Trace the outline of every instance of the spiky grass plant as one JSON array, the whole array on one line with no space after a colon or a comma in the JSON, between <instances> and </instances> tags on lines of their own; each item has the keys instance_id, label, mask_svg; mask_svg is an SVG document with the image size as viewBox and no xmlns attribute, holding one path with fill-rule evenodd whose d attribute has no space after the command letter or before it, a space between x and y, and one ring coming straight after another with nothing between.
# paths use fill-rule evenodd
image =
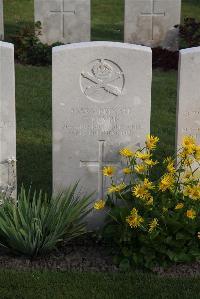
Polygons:
<instances>
[{"instance_id":1,"label":"spiky grass plant","mask_svg":"<svg viewBox=\"0 0 200 299\"><path fill-rule=\"evenodd\" d=\"M32 196L30 191L28 192L22 187L16 202L12 200L5 200L5 202L0 208L0 243L14 252L31 257L48 252L56 248L59 242L64 241L62 240L68 241L85 233L86 229L85 217L89 212L89 204L90 196L83 196L82 198L77 190L78 184L73 185L75 186L70 187L64 192L50 198L41 192L35 192Z\"/></svg>"}]
</instances>

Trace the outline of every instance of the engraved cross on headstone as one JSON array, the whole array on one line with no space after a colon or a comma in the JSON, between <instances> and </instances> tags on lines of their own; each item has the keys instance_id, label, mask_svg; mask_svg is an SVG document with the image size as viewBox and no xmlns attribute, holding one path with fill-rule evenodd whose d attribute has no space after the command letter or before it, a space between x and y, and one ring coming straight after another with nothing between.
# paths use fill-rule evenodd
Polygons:
<instances>
[{"instance_id":1,"label":"engraved cross on headstone","mask_svg":"<svg viewBox=\"0 0 200 299\"><path fill-rule=\"evenodd\" d=\"M74 8L74 10L65 10L65 0L62 0L62 4L60 8L60 10L54 10L56 11L51 10L50 12L54 14L60 14L61 18L61 28L63 39L65 36L65 16L68 15L73 14L74 16L76 12Z\"/></svg>"},{"instance_id":2,"label":"engraved cross on headstone","mask_svg":"<svg viewBox=\"0 0 200 299\"><path fill-rule=\"evenodd\" d=\"M103 170L104 166L118 166L118 163L111 161L104 161L104 150L105 140L100 140L98 141L99 145L99 150L98 161L80 161L80 167L95 167L97 168L98 176L98 193L99 199L103 199L104 197L104 179Z\"/></svg>"},{"instance_id":3,"label":"engraved cross on headstone","mask_svg":"<svg viewBox=\"0 0 200 299\"><path fill-rule=\"evenodd\" d=\"M152 41L154 38L154 17L163 16L164 18L166 14L164 13L166 12L161 12L159 13L155 11L155 0L152 0L151 5L151 12L149 13L141 13L141 16L146 16L151 17L151 19L152 25L151 23L152 29Z\"/></svg>"}]
</instances>

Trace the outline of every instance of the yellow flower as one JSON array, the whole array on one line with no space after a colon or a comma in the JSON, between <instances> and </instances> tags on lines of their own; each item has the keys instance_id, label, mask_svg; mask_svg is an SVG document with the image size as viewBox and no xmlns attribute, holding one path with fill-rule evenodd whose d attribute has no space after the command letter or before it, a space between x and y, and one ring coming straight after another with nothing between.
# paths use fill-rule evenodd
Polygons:
<instances>
[{"instance_id":1,"label":"yellow flower","mask_svg":"<svg viewBox=\"0 0 200 299\"><path fill-rule=\"evenodd\" d=\"M137 185L133 188L133 196L136 196L134 197L146 200L146 204L149 205L153 204L153 198L149 192L149 190L151 190L155 188L155 187L152 182L151 182L147 179L146 178L143 182Z\"/></svg>"},{"instance_id":2,"label":"yellow flower","mask_svg":"<svg viewBox=\"0 0 200 299\"><path fill-rule=\"evenodd\" d=\"M143 164L139 164L134 167L134 168L137 173L141 173L140 174L145 172L146 170L146 166Z\"/></svg>"},{"instance_id":3,"label":"yellow flower","mask_svg":"<svg viewBox=\"0 0 200 299\"><path fill-rule=\"evenodd\" d=\"M124 189L126 188L126 184L123 182L118 185L111 185L108 189L108 193L120 192Z\"/></svg>"},{"instance_id":4,"label":"yellow flower","mask_svg":"<svg viewBox=\"0 0 200 299\"><path fill-rule=\"evenodd\" d=\"M196 141L194 137L190 136L184 136L182 142L182 146L185 148L189 148L195 146L196 146Z\"/></svg>"},{"instance_id":5,"label":"yellow flower","mask_svg":"<svg viewBox=\"0 0 200 299\"><path fill-rule=\"evenodd\" d=\"M99 200L95 202L94 205L94 209L99 210L103 209L105 206L105 201L103 200Z\"/></svg>"},{"instance_id":6,"label":"yellow flower","mask_svg":"<svg viewBox=\"0 0 200 299\"><path fill-rule=\"evenodd\" d=\"M152 182L151 182L146 178L145 178L143 183L146 188L150 190L155 188L155 187Z\"/></svg>"},{"instance_id":7,"label":"yellow flower","mask_svg":"<svg viewBox=\"0 0 200 299\"><path fill-rule=\"evenodd\" d=\"M165 174L162 178L160 183L159 184L159 190L161 190L163 192L167 190L171 190L173 186L175 181L173 176L170 174Z\"/></svg>"},{"instance_id":8,"label":"yellow flower","mask_svg":"<svg viewBox=\"0 0 200 299\"><path fill-rule=\"evenodd\" d=\"M114 172L115 174L116 168L111 166L107 166L103 168L103 175L106 176L113 176Z\"/></svg>"},{"instance_id":9,"label":"yellow flower","mask_svg":"<svg viewBox=\"0 0 200 299\"><path fill-rule=\"evenodd\" d=\"M191 199L196 200L200 200L200 186L198 185L196 185L192 187L192 192L189 196Z\"/></svg>"},{"instance_id":10,"label":"yellow flower","mask_svg":"<svg viewBox=\"0 0 200 299\"><path fill-rule=\"evenodd\" d=\"M194 156L197 161L200 161L200 147L198 144L195 148Z\"/></svg>"},{"instance_id":11,"label":"yellow flower","mask_svg":"<svg viewBox=\"0 0 200 299\"><path fill-rule=\"evenodd\" d=\"M185 186L184 190L183 191L184 196L188 196L190 198L194 200L200 200L200 186L199 184L197 185L190 186L190 185Z\"/></svg>"},{"instance_id":12,"label":"yellow flower","mask_svg":"<svg viewBox=\"0 0 200 299\"><path fill-rule=\"evenodd\" d=\"M140 184L136 185L133 189L133 195L137 197L137 198L148 199L149 199L149 193L148 191L155 188L153 185L153 183L149 181L149 180L145 178L144 182L143 182Z\"/></svg>"},{"instance_id":13,"label":"yellow flower","mask_svg":"<svg viewBox=\"0 0 200 299\"><path fill-rule=\"evenodd\" d=\"M144 219L139 215L138 214L138 210L135 208L133 208L130 215L127 218L126 216L126 221L129 225L132 228L136 228L141 226L141 225L144 221Z\"/></svg>"},{"instance_id":14,"label":"yellow flower","mask_svg":"<svg viewBox=\"0 0 200 299\"><path fill-rule=\"evenodd\" d=\"M140 198L145 199L149 194L148 189L145 188L147 187L143 186L145 185L140 184L136 185L133 189L133 195L137 197L138 198Z\"/></svg>"},{"instance_id":15,"label":"yellow flower","mask_svg":"<svg viewBox=\"0 0 200 299\"><path fill-rule=\"evenodd\" d=\"M156 148L158 141L159 143L159 138L149 134L148 136L147 134L147 138L145 144L146 142L146 147L151 150L154 150Z\"/></svg>"},{"instance_id":16,"label":"yellow flower","mask_svg":"<svg viewBox=\"0 0 200 299\"><path fill-rule=\"evenodd\" d=\"M196 211L192 209L188 210L187 209L186 216L191 219L192 219L192 220L196 218Z\"/></svg>"},{"instance_id":17,"label":"yellow flower","mask_svg":"<svg viewBox=\"0 0 200 299\"><path fill-rule=\"evenodd\" d=\"M183 149L183 156L184 154L187 158L187 156L195 153L196 146L196 142L194 138L191 136L185 136L183 139L182 143Z\"/></svg>"},{"instance_id":18,"label":"yellow flower","mask_svg":"<svg viewBox=\"0 0 200 299\"><path fill-rule=\"evenodd\" d=\"M158 161L154 161L151 159L147 159L143 162L150 167L154 166L158 164Z\"/></svg>"},{"instance_id":19,"label":"yellow flower","mask_svg":"<svg viewBox=\"0 0 200 299\"><path fill-rule=\"evenodd\" d=\"M190 167L191 165L194 161L192 156L189 156L193 153L193 149L191 153L190 149L189 152L187 149L183 149L178 155L179 158L181 158L184 165Z\"/></svg>"},{"instance_id":20,"label":"yellow flower","mask_svg":"<svg viewBox=\"0 0 200 299\"><path fill-rule=\"evenodd\" d=\"M183 192L184 196L188 196L189 197L191 193L192 195L192 189L191 185L188 185L184 187L186 188L183 189Z\"/></svg>"},{"instance_id":21,"label":"yellow flower","mask_svg":"<svg viewBox=\"0 0 200 299\"><path fill-rule=\"evenodd\" d=\"M172 161L168 163L167 167L167 171L172 174L173 174L177 171L176 170L174 166L174 162Z\"/></svg>"},{"instance_id":22,"label":"yellow flower","mask_svg":"<svg viewBox=\"0 0 200 299\"><path fill-rule=\"evenodd\" d=\"M134 157L134 152L127 148L122 148L124 149L121 149L119 153L120 153L121 156L126 157Z\"/></svg>"},{"instance_id":23,"label":"yellow flower","mask_svg":"<svg viewBox=\"0 0 200 299\"><path fill-rule=\"evenodd\" d=\"M135 157L141 159L142 160L146 160L150 159L152 155L150 153L144 152L145 153L138 151L137 151L135 155Z\"/></svg>"},{"instance_id":24,"label":"yellow flower","mask_svg":"<svg viewBox=\"0 0 200 299\"><path fill-rule=\"evenodd\" d=\"M132 173L132 169L128 167L126 168L125 168L122 170L124 174L126 174L127 175Z\"/></svg>"},{"instance_id":25,"label":"yellow flower","mask_svg":"<svg viewBox=\"0 0 200 299\"><path fill-rule=\"evenodd\" d=\"M175 206L175 210L178 210L183 208L184 206L184 204L183 203L179 203Z\"/></svg>"},{"instance_id":26,"label":"yellow flower","mask_svg":"<svg viewBox=\"0 0 200 299\"><path fill-rule=\"evenodd\" d=\"M158 228L159 223L158 225L158 220L159 219L155 218L150 222L149 226L149 230L148 230L150 233L154 231L157 226Z\"/></svg>"},{"instance_id":27,"label":"yellow flower","mask_svg":"<svg viewBox=\"0 0 200 299\"><path fill-rule=\"evenodd\" d=\"M153 201L153 197L149 194L149 198L147 195L146 201L146 205L153 205L154 199Z\"/></svg>"}]
</instances>

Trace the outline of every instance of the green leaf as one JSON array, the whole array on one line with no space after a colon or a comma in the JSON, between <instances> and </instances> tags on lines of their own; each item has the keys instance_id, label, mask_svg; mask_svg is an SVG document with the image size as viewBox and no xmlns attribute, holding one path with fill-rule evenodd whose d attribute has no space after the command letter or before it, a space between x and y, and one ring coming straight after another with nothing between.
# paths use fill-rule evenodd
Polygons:
<instances>
[{"instance_id":1,"label":"green leaf","mask_svg":"<svg viewBox=\"0 0 200 299\"><path fill-rule=\"evenodd\" d=\"M120 262L119 267L119 269L124 272L128 271L130 268L130 263L128 259L124 259Z\"/></svg>"}]
</instances>

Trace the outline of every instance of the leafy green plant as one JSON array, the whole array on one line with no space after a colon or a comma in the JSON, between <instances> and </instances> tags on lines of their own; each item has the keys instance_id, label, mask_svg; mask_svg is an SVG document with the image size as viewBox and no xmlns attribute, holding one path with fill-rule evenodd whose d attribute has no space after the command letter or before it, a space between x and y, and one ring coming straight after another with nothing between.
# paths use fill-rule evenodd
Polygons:
<instances>
[{"instance_id":1,"label":"leafy green plant","mask_svg":"<svg viewBox=\"0 0 200 299\"><path fill-rule=\"evenodd\" d=\"M179 26L180 38L180 47L183 48L187 48L200 46L200 22L196 20L193 18L185 18L183 24Z\"/></svg>"},{"instance_id":2,"label":"leafy green plant","mask_svg":"<svg viewBox=\"0 0 200 299\"><path fill-rule=\"evenodd\" d=\"M61 43L55 43L51 45L45 44L44 44L40 41L39 37L41 33L41 26L40 22L35 23L35 28L31 26L27 26L22 28L19 32L12 36L11 37L11 41L14 43L15 47L15 57L20 63L24 64L35 65L40 66L51 65L52 59L52 47L59 45L61 45Z\"/></svg>"},{"instance_id":3,"label":"leafy green plant","mask_svg":"<svg viewBox=\"0 0 200 299\"><path fill-rule=\"evenodd\" d=\"M26 192L22 187L16 202L4 199L4 203L0 209L0 244L17 253L23 254L31 257L51 251L56 247L58 243L64 240L68 241L81 235L86 233L86 225L84 222L85 217L89 212L89 202L90 196L85 196L82 199L77 191L77 184L74 186L69 188L64 192L52 197L49 199L41 191L38 195L35 191L32 196L30 191Z\"/></svg>"},{"instance_id":4,"label":"leafy green plant","mask_svg":"<svg viewBox=\"0 0 200 299\"><path fill-rule=\"evenodd\" d=\"M200 155L200 147L192 136L184 136L182 145L176 157L167 157L162 161L156 161L155 156L155 151L159 138L149 135L146 140L143 148L134 149L126 148L119 151L122 158L122 169L117 169L112 166L106 166L103 170L104 176L108 177L111 183L109 187L106 200L102 199L97 201L94 205L95 210L102 210L106 206L108 215L106 224L103 233L105 238L115 244L118 254L115 258L121 269L125 270L131 266L140 266L150 268L157 266L180 262L188 262L196 260L200 260Z\"/></svg>"}]
</instances>

